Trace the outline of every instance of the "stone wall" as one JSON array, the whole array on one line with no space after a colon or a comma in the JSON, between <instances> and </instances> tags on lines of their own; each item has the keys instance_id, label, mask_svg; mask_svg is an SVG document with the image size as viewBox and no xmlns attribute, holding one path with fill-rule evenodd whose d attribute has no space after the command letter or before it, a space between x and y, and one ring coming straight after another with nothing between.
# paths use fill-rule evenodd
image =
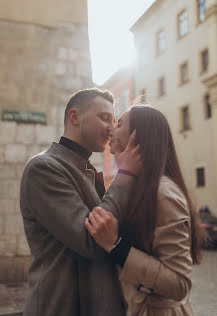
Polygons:
<instances>
[{"instance_id":1,"label":"stone wall","mask_svg":"<svg viewBox=\"0 0 217 316\"><path fill-rule=\"evenodd\" d=\"M29 158L48 147L53 140L58 140L63 131L63 119L65 106L70 94L78 90L92 86L87 25L81 24L62 24L55 28L42 27L38 25L0 21L0 111L9 110L44 112L47 117L47 125L33 124L22 124L15 122L0 121L0 281L17 281L26 279L29 262L29 249L25 238L19 204L19 191L21 175L24 167Z\"/></svg>"}]
</instances>

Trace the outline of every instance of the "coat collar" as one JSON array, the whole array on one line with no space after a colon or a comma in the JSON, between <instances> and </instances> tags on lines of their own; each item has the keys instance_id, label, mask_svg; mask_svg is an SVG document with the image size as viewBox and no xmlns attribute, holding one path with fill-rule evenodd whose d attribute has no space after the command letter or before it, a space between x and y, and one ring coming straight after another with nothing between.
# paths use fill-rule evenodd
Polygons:
<instances>
[{"instance_id":1,"label":"coat collar","mask_svg":"<svg viewBox=\"0 0 217 316\"><path fill-rule=\"evenodd\" d=\"M47 152L52 155L53 154L58 157L65 160L69 163L72 164L72 163L76 165L78 168L84 171L86 170L90 170L87 167L87 161L82 157L76 153L67 148L59 143L53 142L49 148L48 148Z\"/></svg>"}]
</instances>

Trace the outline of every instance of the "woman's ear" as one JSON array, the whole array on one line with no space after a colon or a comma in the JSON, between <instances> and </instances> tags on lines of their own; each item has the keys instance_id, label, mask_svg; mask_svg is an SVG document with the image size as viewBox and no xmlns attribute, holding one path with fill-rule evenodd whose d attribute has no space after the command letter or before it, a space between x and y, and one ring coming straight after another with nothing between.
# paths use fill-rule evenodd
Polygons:
<instances>
[{"instance_id":1,"label":"woman's ear","mask_svg":"<svg viewBox=\"0 0 217 316\"><path fill-rule=\"evenodd\" d=\"M68 119L71 124L75 126L78 126L79 124L79 118L80 116L78 110L74 108L73 108L69 110L68 115Z\"/></svg>"}]
</instances>

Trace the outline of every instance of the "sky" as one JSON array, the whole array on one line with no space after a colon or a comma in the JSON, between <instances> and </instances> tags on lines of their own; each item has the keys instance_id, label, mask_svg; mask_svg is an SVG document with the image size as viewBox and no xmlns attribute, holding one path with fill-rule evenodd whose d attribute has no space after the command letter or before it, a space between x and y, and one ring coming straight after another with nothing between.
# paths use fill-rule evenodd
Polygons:
<instances>
[{"instance_id":1,"label":"sky","mask_svg":"<svg viewBox=\"0 0 217 316\"><path fill-rule=\"evenodd\" d=\"M88 0L88 22L89 32L90 48L93 82L100 86L113 75L120 67L128 65L134 61L136 57L134 46L133 34L129 30L130 28L136 21L155 0Z\"/></svg>"}]
</instances>

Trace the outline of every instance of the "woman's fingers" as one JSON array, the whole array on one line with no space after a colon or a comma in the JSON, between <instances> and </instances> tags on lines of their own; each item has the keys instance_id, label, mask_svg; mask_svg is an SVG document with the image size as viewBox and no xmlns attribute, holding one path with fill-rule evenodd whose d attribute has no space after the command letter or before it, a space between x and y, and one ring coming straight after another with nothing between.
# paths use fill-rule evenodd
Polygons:
<instances>
[{"instance_id":1,"label":"woman's fingers","mask_svg":"<svg viewBox=\"0 0 217 316\"><path fill-rule=\"evenodd\" d=\"M134 130L132 134L131 134L127 145L127 149L129 149L135 147L136 135L136 130Z\"/></svg>"},{"instance_id":2,"label":"woman's fingers","mask_svg":"<svg viewBox=\"0 0 217 316\"><path fill-rule=\"evenodd\" d=\"M93 227L90 223L88 219L89 218L85 218L85 226L91 235L93 235L94 231Z\"/></svg>"}]
</instances>

